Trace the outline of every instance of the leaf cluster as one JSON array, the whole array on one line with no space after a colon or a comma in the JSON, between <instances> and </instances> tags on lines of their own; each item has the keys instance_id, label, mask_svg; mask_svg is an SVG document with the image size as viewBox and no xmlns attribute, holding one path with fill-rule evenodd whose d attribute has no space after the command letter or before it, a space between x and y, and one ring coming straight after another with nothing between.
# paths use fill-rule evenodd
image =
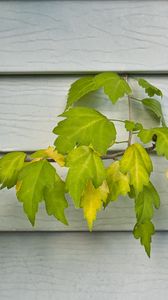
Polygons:
<instances>
[{"instance_id":1,"label":"leaf cluster","mask_svg":"<svg viewBox=\"0 0 168 300\"><path fill-rule=\"evenodd\" d=\"M73 83L69 89L65 111L60 115L61 120L52 131L56 136L54 146L39 150L29 156L22 152L8 153L0 159L0 179L1 189L16 187L16 196L23 205L23 209L33 226L40 203L44 202L47 214L53 216L64 224L69 224L65 215L65 210L68 206L68 193L72 199L76 209L82 209L90 231L91 231L98 211L105 208L114 201L121 200L124 195L134 200L136 223L133 230L134 237L140 240L141 244L145 247L146 252L150 257L151 238L155 231L152 219L155 208L159 208L160 202L159 196L150 178L153 168L151 157L144 145L150 143L150 149L155 149L157 154L163 156L168 160L168 130L163 115L160 102L163 94L158 88L141 78L136 81L149 97L142 99L137 99L134 95L130 84L127 79L113 72L106 72L93 76L83 77ZM90 107L77 106L78 102L84 95L102 88L113 106L118 101L136 101L155 116L160 123L158 127L146 129L143 125L132 120L121 120L125 125L125 130L129 132L130 137L127 148L123 151L112 153L113 147L117 142L117 132L114 120L108 118L100 112ZM62 179L57 170L57 165L67 170L66 179ZM107 157L112 160L106 168L101 157ZM131 139L132 133L138 136L140 142L132 143ZM56 168L51 162L56 162Z\"/></svg>"}]
</instances>

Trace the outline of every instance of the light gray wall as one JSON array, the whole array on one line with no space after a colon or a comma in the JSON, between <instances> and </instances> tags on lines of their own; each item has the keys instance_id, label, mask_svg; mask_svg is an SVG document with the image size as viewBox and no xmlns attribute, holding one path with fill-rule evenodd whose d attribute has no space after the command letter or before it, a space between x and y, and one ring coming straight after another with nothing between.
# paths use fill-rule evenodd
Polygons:
<instances>
[{"instance_id":1,"label":"light gray wall","mask_svg":"<svg viewBox=\"0 0 168 300\"><path fill-rule=\"evenodd\" d=\"M135 72L139 77L141 72L145 78L160 88L164 94L161 104L166 119L168 120L168 50L167 34L168 28L168 1L143 0L79 1L74 0L70 1L43 0L0 1L0 151L23 150L35 150L53 144L54 136L51 132L58 120L57 116L64 108L68 89L71 83L83 73L87 74L101 71L114 70L129 73ZM167 231L168 227L168 187L165 173L168 169L168 162L153 155L154 169L153 178L161 197L161 209L155 213L154 221L157 229L165 232L157 233L153 239L152 259L148 259L137 241L127 231L132 229L135 222L133 203L128 199L121 199L99 214L94 230L101 231L90 234L86 232L75 233L71 231L86 231L87 227L81 212L74 210L70 200L70 207L67 213L71 226L66 227L46 215L42 206L38 212L36 227L32 229L15 197L13 190L0 192L0 230L7 233L0 233L0 299L61 300L88 300L105 299L128 300L133 299L144 300L167 299L168 287ZM80 104L84 105L88 104L94 107L98 98L98 110L109 116L111 109L113 118L128 118L127 98L122 99L114 107L101 92L91 95ZM141 121L146 127L158 125L138 103L133 103L133 116L136 121ZM135 92L140 98L143 94L129 75L129 80ZM121 125L116 124L119 132L118 140L127 139L127 134L123 134ZM61 176L65 177L65 170L60 171ZM32 231L38 231L33 233L17 231ZM6 231L16 231L11 234Z\"/></svg>"},{"instance_id":2,"label":"light gray wall","mask_svg":"<svg viewBox=\"0 0 168 300\"><path fill-rule=\"evenodd\" d=\"M168 2L165 0L154 1L148 0L107 1L109 0L97 1L92 0L90 1L53 1L48 0L44 1L24 0L22 1L1 1L0 35L1 43L0 51L1 57L0 72L55 72L98 71L102 70L139 71L167 71L168 57L167 49L168 43L167 39L168 23Z\"/></svg>"},{"instance_id":3,"label":"light gray wall","mask_svg":"<svg viewBox=\"0 0 168 300\"><path fill-rule=\"evenodd\" d=\"M11 234L9 233L0 235L0 299L25 300L104 300L167 300L168 276L168 270L167 266L168 256L167 245L168 247L168 237L167 233L158 233L154 240L153 245L152 258L149 260L144 254L138 243L130 233L106 233L101 233L27 233Z\"/></svg>"}]
</instances>

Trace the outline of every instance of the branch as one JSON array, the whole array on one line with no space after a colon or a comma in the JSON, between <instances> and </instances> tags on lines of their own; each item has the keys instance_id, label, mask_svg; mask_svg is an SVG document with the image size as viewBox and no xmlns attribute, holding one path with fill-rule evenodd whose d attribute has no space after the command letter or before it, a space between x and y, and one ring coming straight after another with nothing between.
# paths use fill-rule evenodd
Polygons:
<instances>
[{"instance_id":1,"label":"branch","mask_svg":"<svg viewBox=\"0 0 168 300\"><path fill-rule=\"evenodd\" d=\"M108 150L106 155L103 155L101 156L102 160L112 159L115 160L119 157L123 155L126 149L125 149L121 151L119 150ZM29 156L35 152L36 151L22 151L25 152L27 156L25 160L27 162L29 162L33 160L33 159ZM155 148L155 143L153 143L152 146L148 147L145 148L145 150L149 153L153 152L153 151ZM16 151L0 151L0 156L2 156L9 153L14 152ZM52 159L48 158L47 161L52 162L56 162Z\"/></svg>"}]
</instances>

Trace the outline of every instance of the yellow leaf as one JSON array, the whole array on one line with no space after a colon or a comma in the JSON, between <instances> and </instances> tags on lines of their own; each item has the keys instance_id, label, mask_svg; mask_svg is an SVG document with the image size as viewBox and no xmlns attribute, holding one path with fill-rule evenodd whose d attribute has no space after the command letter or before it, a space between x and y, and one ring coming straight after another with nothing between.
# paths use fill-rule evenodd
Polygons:
<instances>
[{"instance_id":1,"label":"yellow leaf","mask_svg":"<svg viewBox=\"0 0 168 300\"><path fill-rule=\"evenodd\" d=\"M20 189L22 184L22 181L19 181L17 182L15 188L16 186L16 192L19 192Z\"/></svg>"},{"instance_id":2,"label":"yellow leaf","mask_svg":"<svg viewBox=\"0 0 168 300\"><path fill-rule=\"evenodd\" d=\"M86 187L82 197L81 200L81 206L83 209L84 213L84 217L87 219L89 230L92 231L93 221L96 220L96 214L98 210L101 210L103 202L105 202L107 198L109 191L109 189L106 181L102 182L104 183L96 189L93 185L91 181L89 181Z\"/></svg>"},{"instance_id":3,"label":"yellow leaf","mask_svg":"<svg viewBox=\"0 0 168 300\"><path fill-rule=\"evenodd\" d=\"M42 149L37 151L31 155L32 160L33 158L32 162L35 162L43 159L50 158L54 160L56 162L61 166L64 166L65 165L64 156L62 154L58 153L58 151L53 147L50 146L46 149Z\"/></svg>"},{"instance_id":4,"label":"yellow leaf","mask_svg":"<svg viewBox=\"0 0 168 300\"><path fill-rule=\"evenodd\" d=\"M128 147L120 161L120 168L121 172L125 174L129 174L130 178L130 185L133 185L134 188L136 193L138 193L142 191L144 185L148 185L149 181L149 176L153 169L152 162L149 155L143 147L143 146L137 143L135 143Z\"/></svg>"},{"instance_id":5,"label":"yellow leaf","mask_svg":"<svg viewBox=\"0 0 168 300\"><path fill-rule=\"evenodd\" d=\"M57 149L56 151L54 147L49 146L45 151L45 152L48 156L49 157L56 161L60 166L64 166L65 165L64 156L62 154L58 153Z\"/></svg>"},{"instance_id":6,"label":"yellow leaf","mask_svg":"<svg viewBox=\"0 0 168 300\"><path fill-rule=\"evenodd\" d=\"M43 157L37 157L39 158L35 158L29 162L27 163L33 163L39 161L43 159Z\"/></svg>"},{"instance_id":7,"label":"yellow leaf","mask_svg":"<svg viewBox=\"0 0 168 300\"><path fill-rule=\"evenodd\" d=\"M110 193L109 194L108 199L109 197L109 201L113 201L117 200L118 196L121 195L125 196L130 190L129 182L129 178L128 174L123 174L120 170L120 166L119 161L117 161L113 163L107 168L107 181L109 188Z\"/></svg>"}]
</instances>

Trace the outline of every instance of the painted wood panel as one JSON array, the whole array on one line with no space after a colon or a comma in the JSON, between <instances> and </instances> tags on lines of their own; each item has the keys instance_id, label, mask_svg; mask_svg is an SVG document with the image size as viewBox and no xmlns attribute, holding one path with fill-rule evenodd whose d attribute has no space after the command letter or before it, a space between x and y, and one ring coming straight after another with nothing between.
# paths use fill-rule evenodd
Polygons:
<instances>
[{"instance_id":1,"label":"painted wood panel","mask_svg":"<svg viewBox=\"0 0 168 300\"><path fill-rule=\"evenodd\" d=\"M102 233L14 233L0 234L0 243L1 247L0 256L0 298L12 300L73 300L100 300L104 299L109 300L134 300L135 298L139 300L167 300L168 286L168 254L167 250L168 242L168 233L157 233L153 239L152 252L152 258L148 259L138 241L134 240L131 233Z\"/></svg>"},{"instance_id":2,"label":"painted wood panel","mask_svg":"<svg viewBox=\"0 0 168 300\"><path fill-rule=\"evenodd\" d=\"M99 71L106 70L129 71L168 72L168 44L167 40L168 22L168 2L164 0L157 1L153 0L113 1L100 1L96 0L90 1L55 1L51 0L41 1L34 0L24 1L14 1L0 1L0 73L25 72L54 73Z\"/></svg>"},{"instance_id":3,"label":"painted wood panel","mask_svg":"<svg viewBox=\"0 0 168 300\"><path fill-rule=\"evenodd\" d=\"M57 116L64 110L66 101L66 95L71 83L79 77L73 76L36 76L8 77L0 77L0 150L33 150L46 147L50 144L52 144L56 136L52 134L52 130L60 119ZM89 105L110 117L116 119L128 119L128 107L126 98L118 101L116 105L112 105L102 91L91 94L80 101L80 105ZM152 83L162 89L164 96L161 102L165 117L168 121L168 76L153 76L151 77L147 76L146 78ZM158 125L149 114L139 103L132 103L133 116L132 117L142 122L146 127ZM123 131L124 127L121 123L116 122L115 124L119 133L118 138L117 136L118 141L127 139L128 134ZM130 82L134 91L138 97L144 97L145 95L142 89L138 87L135 81L130 78Z\"/></svg>"}]
</instances>

